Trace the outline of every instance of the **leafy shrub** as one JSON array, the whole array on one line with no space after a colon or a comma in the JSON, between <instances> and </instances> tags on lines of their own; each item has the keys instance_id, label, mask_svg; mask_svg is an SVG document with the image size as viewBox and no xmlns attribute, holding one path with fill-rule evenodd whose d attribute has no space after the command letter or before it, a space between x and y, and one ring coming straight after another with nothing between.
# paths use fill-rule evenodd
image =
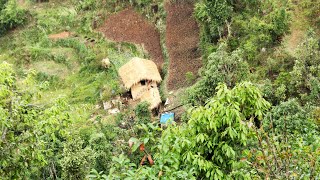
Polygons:
<instances>
[{"instance_id":1,"label":"leafy shrub","mask_svg":"<svg viewBox=\"0 0 320 180\"><path fill-rule=\"evenodd\" d=\"M320 127L320 107L318 107L314 109L312 113L312 115L316 124Z\"/></svg>"},{"instance_id":2,"label":"leafy shrub","mask_svg":"<svg viewBox=\"0 0 320 180\"><path fill-rule=\"evenodd\" d=\"M229 21L231 17L233 8L227 0L218 1L206 0L202 0L202 1L197 3L195 6L195 16L198 21L202 24L204 28L201 30L205 31L204 36L208 36L211 38L209 39L216 38L221 38L224 30L224 27L225 23Z\"/></svg>"},{"instance_id":3,"label":"leafy shrub","mask_svg":"<svg viewBox=\"0 0 320 180\"><path fill-rule=\"evenodd\" d=\"M107 140L106 136L102 133L95 133L97 134L92 134L90 139L89 142L90 145L92 149L95 153L95 161L94 166L96 170L102 171L108 169L110 169L110 165L112 154L114 148L111 143Z\"/></svg>"},{"instance_id":4,"label":"leafy shrub","mask_svg":"<svg viewBox=\"0 0 320 180\"><path fill-rule=\"evenodd\" d=\"M67 136L66 127L70 125L70 116L66 111L70 110L68 105L63 99L59 99L56 103L46 107L32 105L30 99L31 95L29 85L33 86L32 79L26 79L22 82L26 85L25 91L20 91L17 87L12 67L6 63L1 63L0 66L0 122L1 128L0 133L2 137L0 141L0 147L2 150L0 154L0 162L1 166L0 173L3 179L38 179L41 177L49 177L53 178L57 176L49 173L58 170L57 156L61 149L61 142ZM28 78L33 76L28 75Z\"/></svg>"},{"instance_id":5,"label":"leafy shrub","mask_svg":"<svg viewBox=\"0 0 320 180\"><path fill-rule=\"evenodd\" d=\"M276 106L267 114L262 122L263 128L259 129L255 129L256 133L256 141L252 144L250 144L248 149L244 151L243 159L250 162L250 168L257 169L256 173L252 174L253 176L268 177L275 179L283 179L300 178L315 179L319 178L319 174L320 168L319 164L320 160L319 155L320 150L319 141L319 134L316 126L312 120L308 117L308 113L301 107L297 101L291 99Z\"/></svg>"},{"instance_id":6,"label":"leafy shrub","mask_svg":"<svg viewBox=\"0 0 320 180\"><path fill-rule=\"evenodd\" d=\"M191 111L191 118L187 125L170 128L164 132L160 141L161 145L160 150L158 155L159 161L169 168L173 168L177 170L192 171L196 177L200 178L217 179L241 179L248 176L248 172L240 172L236 170L239 169L246 163L239 161L238 156L241 152L241 148L245 147L249 139L250 130L245 121L246 119L251 121L255 118L262 120L263 117L270 105L268 102L263 99L258 89L250 83L240 83L232 89L228 89L226 84L220 84L217 88L216 96L210 99L206 105L195 108ZM167 160L162 158L168 158Z\"/></svg>"},{"instance_id":7,"label":"leafy shrub","mask_svg":"<svg viewBox=\"0 0 320 180\"><path fill-rule=\"evenodd\" d=\"M43 83L45 82L49 83L49 86L52 87L57 88L62 86L63 84L64 86L64 82L63 80L58 77L60 76L54 75L49 75L43 72L37 72L36 77L35 75L35 80L39 82L39 83Z\"/></svg>"},{"instance_id":8,"label":"leafy shrub","mask_svg":"<svg viewBox=\"0 0 320 180\"><path fill-rule=\"evenodd\" d=\"M37 21L37 26L45 30L47 34L60 30L67 30L75 25L77 13L74 8L61 7L56 9L53 8L46 11L46 13L40 14L42 13L36 15Z\"/></svg>"},{"instance_id":9,"label":"leafy shrub","mask_svg":"<svg viewBox=\"0 0 320 180\"><path fill-rule=\"evenodd\" d=\"M77 9L80 10L85 10L83 11L90 10L95 10L98 6L98 2L95 0L79 0L81 1L77 1Z\"/></svg>"},{"instance_id":10,"label":"leafy shrub","mask_svg":"<svg viewBox=\"0 0 320 180\"><path fill-rule=\"evenodd\" d=\"M303 1L299 1L299 6L300 4L303 9L304 13L312 23L318 27L319 27L320 23L320 1L318 0L301 0Z\"/></svg>"},{"instance_id":11,"label":"leafy shrub","mask_svg":"<svg viewBox=\"0 0 320 180\"><path fill-rule=\"evenodd\" d=\"M243 49L245 58L249 60L254 61L259 53L260 49L270 47L280 42L281 38L289 29L290 18L287 9L287 3L279 0L275 1L241 1L229 0L231 1L224 0L220 1L214 0L202 0L195 5L195 16L200 23L201 31L201 46L205 56L206 56L213 52L214 48L213 44L216 44L220 39L227 38L227 43L231 50L234 50L240 47Z\"/></svg>"},{"instance_id":12,"label":"leafy shrub","mask_svg":"<svg viewBox=\"0 0 320 180\"><path fill-rule=\"evenodd\" d=\"M241 58L242 53L238 50L231 53L226 52L226 44L221 44L217 51L209 55L207 64L201 72L200 74L201 78L194 86L187 90L188 96L188 102L194 104L203 104L210 97L212 97L216 90L216 86L221 82L226 83L228 87L233 87L236 83L246 79L249 72L248 64Z\"/></svg>"},{"instance_id":13,"label":"leafy shrub","mask_svg":"<svg viewBox=\"0 0 320 180\"><path fill-rule=\"evenodd\" d=\"M290 73L291 76L295 78L289 83L294 87L294 91L299 93L302 100L312 102L316 104L320 102L320 74L320 69L319 65L320 59L320 50L318 42L318 39L315 38L314 32L310 32L306 37L305 41L299 46L297 53L297 59L294 66L292 71Z\"/></svg>"},{"instance_id":14,"label":"leafy shrub","mask_svg":"<svg viewBox=\"0 0 320 180\"><path fill-rule=\"evenodd\" d=\"M196 79L195 75L191 72L187 72L185 75L187 81L190 85L193 81L194 83L195 78Z\"/></svg>"},{"instance_id":15,"label":"leafy shrub","mask_svg":"<svg viewBox=\"0 0 320 180\"><path fill-rule=\"evenodd\" d=\"M302 136L305 135L312 133L316 128L316 127L313 121L308 117L308 113L301 107L296 99L291 99L289 100L281 103L277 106L274 107L266 116L264 120L264 122L268 127L264 127L266 128L270 128L270 124L273 129L273 133L279 134L285 131L289 134Z\"/></svg>"},{"instance_id":16,"label":"leafy shrub","mask_svg":"<svg viewBox=\"0 0 320 180\"><path fill-rule=\"evenodd\" d=\"M0 36L1 36L6 32L11 29L15 28L25 23L27 19L26 20L27 11L23 9L18 6L17 1L13 0L1 0L0 5Z\"/></svg>"},{"instance_id":17,"label":"leafy shrub","mask_svg":"<svg viewBox=\"0 0 320 180\"><path fill-rule=\"evenodd\" d=\"M8 98L12 95L12 92L11 92L15 85L15 79L14 72L11 65L5 62L4 62L0 64L0 105L3 106L7 103Z\"/></svg>"},{"instance_id":18,"label":"leafy shrub","mask_svg":"<svg viewBox=\"0 0 320 180\"><path fill-rule=\"evenodd\" d=\"M150 104L148 102L144 101L144 102L139 103L136 107L134 111L138 121L138 123L146 123L150 122L151 118L151 113L149 109Z\"/></svg>"},{"instance_id":19,"label":"leafy shrub","mask_svg":"<svg viewBox=\"0 0 320 180\"><path fill-rule=\"evenodd\" d=\"M77 139L72 139L68 141L67 142L64 146L62 157L63 155L63 157L60 161L62 168L62 177L66 179L84 179L87 174L89 174L91 164L95 155L92 150L88 147L84 148L82 147L83 143L83 141L79 138L75 138Z\"/></svg>"}]
</instances>

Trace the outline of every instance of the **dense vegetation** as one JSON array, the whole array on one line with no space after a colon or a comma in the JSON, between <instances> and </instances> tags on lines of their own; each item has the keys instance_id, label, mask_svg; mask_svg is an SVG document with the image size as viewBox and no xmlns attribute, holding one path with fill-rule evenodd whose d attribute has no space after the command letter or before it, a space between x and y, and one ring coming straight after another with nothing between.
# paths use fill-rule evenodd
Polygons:
<instances>
[{"instance_id":1,"label":"dense vegetation","mask_svg":"<svg viewBox=\"0 0 320 180\"><path fill-rule=\"evenodd\" d=\"M1 179L187 179L320 179L320 55L319 12L320 2L308 0L295 1L279 0L256 1L248 0L189 0L195 4L194 15L199 24L203 65L196 83L186 89L179 99L188 110L184 115L182 121L171 125L164 129L159 127L157 117L153 117L146 102L139 103L135 109L125 108L117 115L109 115L102 107L102 103L124 93L117 74L117 69L132 57L137 56L143 57L147 56L140 46L127 43L110 42L94 30L109 14L131 6L142 14L162 32L164 28L165 17L164 2L156 0L109 0L53 1L48 2L0 0L0 171ZM67 38L56 40L50 39L48 35L70 30L73 34ZM110 59L112 66L108 69L101 67L100 60L106 57ZM184 3L178 0L171 0L166 3Z\"/></svg>"}]
</instances>

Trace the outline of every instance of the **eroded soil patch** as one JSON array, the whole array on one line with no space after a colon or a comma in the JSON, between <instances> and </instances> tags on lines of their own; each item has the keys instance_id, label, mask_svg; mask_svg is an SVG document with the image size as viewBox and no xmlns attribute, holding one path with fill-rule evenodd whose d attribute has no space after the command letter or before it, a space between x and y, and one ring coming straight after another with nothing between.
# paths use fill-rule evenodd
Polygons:
<instances>
[{"instance_id":1,"label":"eroded soil patch","mask_svg":"<svg viewBox=\"0 0 320 180\"><path fill-rule=\"evenodd\" d=\"M169 68L169 72L168 83L167 85L169 90L175 90L189 85L186 79L186 72L192 72L196 76L198 71L201 66L201 55L198 47L199 43L199 29L198 25L192 15L194 6L192 3L185 2L183 3L167 3L165 7L167 12L166 27L166 46L168 50L170 63Z\"/></svg>"},{"instance_id":2,"label":"eroded soil patch","mask_svg":"<svg viewBox=\"0 0 320 180\"><path fill-rule=\"evenodd\" d=\"M99 30L104 33L107 38L119 42L129 42L143 45L145 49L149 54L152 60L160 67L161 67L164 61L160 43L160 33L156 30L155 26L151 24L146 20L139 14L132 9L126 9L116 14L112 15L107 19L105 23Z\"/></svg>"}]
</instances>

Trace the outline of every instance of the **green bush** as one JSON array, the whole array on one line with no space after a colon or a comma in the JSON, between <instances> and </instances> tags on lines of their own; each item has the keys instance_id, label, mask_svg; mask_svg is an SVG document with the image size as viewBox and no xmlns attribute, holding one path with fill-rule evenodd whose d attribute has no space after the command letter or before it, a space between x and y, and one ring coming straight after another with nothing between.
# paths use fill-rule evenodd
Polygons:
<instances>
[{"instance_id":1,"label":"green bush","mask_svg":"<svg viewBox=\"0 0 320 180\"><path fill-rule=\"evenodd\" d=\"M248 169L258 169L257 173L252 173L252 177L269 177L272 179L292 179L296 178L301 179L315 179L319 178L320 164L319 154L320 150L319 141L319 133L316 125L309 116L309 112L305 110L296 100L291 99L276 106L267 114L262 122L263 126L259 129L255 129L255 138L256 140L249 144L242 157L246 161L250 162Z\"/></svg>"},{"instance_id":2,"label":"green bush","mask_svg":"<svg viewBox=\"0 0 320 180\"><path fill-rule=\"evenodd\" d=\"M301 0L303 1L299 1L299 6L300 4L303 9L303 12L308 18L312 23L318 27L320 26L320 1L318 0Z\"/></svg>"},{"instance_id":3,"label":"green bush","mask_svg":"<svg viewBox=\"0 0 320 180\"><path fill-rule=\"evenodd\" d=\"M74 27L75 26L77 13L75 9L73 8L61 7L59 8L52 8L46 11L46 13L41 13L37 14L36 18L37 20L37 26L41 28L46 31L47 34L57 31L66 30L70 29L70 27Z\"/></svg>"},{"instance_id":4,"label":"green bush","mask_svg":"<svg viewBox=\"0 0 320 180\"><path fill-rule=\"evenodd\" d=\"M25 23L27 19L27 11L19 7L16 0L1 0L0 5L0 36L1 36L6 32L19 26Z\"/></svg>"},{"instance_id":5,"label":"green bush","mask_svg":"<svg viewBox=\"0 0 320 180\"><path fill-rule=\"evenodd\" d=\"M291 99L289 100L281 103L277 106L273 107L273 109L266 116L264 120L264 122L266 125L265 129L272 127L274 131L268 131L270 132L279 134L284 132L285 130L289 134L301 136L311 133L315 132L316 128L316 126L309 116L308 118L308 112L305 111L300 105L296 99Z\"/></svg>"},{"instance_id":6,"label":"green bush","mask_svg":"<svg viewBox=\"0 0 320 180\"><path fill-rule=\"evenodd\" d=\"M248 65L242 58L242 52L238 50L231 53L226 52L226 44L221 44L217 51L209 55L207 65L202 69L200 74L201 78L196 84L187 90L188 97L187 102L194 104L204 104L208 98L212 96L215 93L217 85L221 82L226 83L228 87L233 87L236 83L246 79L248 75L249 71Z\"/></svg>"},{"instance_id":7,"label":"green bush","mask_svg":"<svg viewBox=\"0 0 320 180\"><path fill-rule=\"evenodd\" d=\"M96 134L92 134L90 138L89 143L92 149L95 153L95 161L94 166L97 170L101 171L105 170L110 169L112 153L114 148L103 133L94 133Z\"/></svg>"},{"instance_id":8,"label":"green bush","mask_svg":"<svg viewBox=\"0 0 320 180\"><path fill-rule=\"evenodd\" d=\"M293 92L294 91L299 93L301 99L305 102L309 101L314 103L319 104L320 100L320 68L319 64L320 60L320 48L318 43L318 39L315 36L314 32L309 32L306 37L304 41L299 47L297 53L297 59L295 62L293 69L290 73L291 76L294 77L290 83L294 88Z\"/></svg>"},{"instance_id":9,"label":"green bush","mask_svg":"<svg viewBox=\"0 0 320 180\"><path fill-rule=\"evenodd\" d=\"M262 120L270 105L268 102L263 99L258 89L250 83L240 83L232 89L228 89L226 84L220 84L217 88L217 92L206 105L197 107L192 109L189 122L183 125L175 127L170 127L162 133L162 136L159 141L159 151L157 155L156 164L160 162L160 168L167 169L172 169L176 171L190 172L191 175L197 178L214 179L244 179L249 176L247 172L241 171L245 166L246 162L242 161L238 159L242 149L250 142L250 129L247 125L248 122L245 120L251 121L255 118ZM171 175L172 171L168 172L164 171L164 177Z\"/></svg>"},{"instance_id":10,"label":"green bush","mask_svg":"<svg viewBox=\"0 0 320 180\"><path fill-rule=\"evenodd\" d=\"M207 0L203 0L195 4L195 16L198 21L204 28L201 30L205 32L202 35L209 37L209 39L217 39L222 37L225 23L230 20L232 14L233 8L227 0L217 1Z\"/></svg>"},{"instance_id":11,"label":"green bush","mask_svg":"<svg viewBox=\"0 0 320 180\"><path fill-rule=\"evenodd\" d=\"M76 139L71 139L65 143L63 151L62 158L60 161L62 168L62 177L65 179L76 180L80 179L84 179L87 174L89 174L90 168L91 170L90 165L91 165L95 156L95 155L90 147L83 148L82 145L83 145L83 141L79 138L74 138Z\"/></svg>"},{"instance_id":12,"label":"green bush","mask_svg":"<svg viewBox=\"0 0 320 180\"><path fill-rule=\"evenodd\" d=\"M185 75L187 82L188 83L190 84L195 81L196 77L195 76L192 72L187 72Z\"/></svg>"},{"instance_id":13,"label":"green bush","mask_svg":"<svg viewBox=\"0 0 320 180\"><path fill-rule=\"evenodd\" d=\"M139 103L136 107L134 111L138 121L138 123L149 123L151 120L151 113L149 109L150 104L148 102L144 101L144 102Z\"/></svg>"}]
</instances>

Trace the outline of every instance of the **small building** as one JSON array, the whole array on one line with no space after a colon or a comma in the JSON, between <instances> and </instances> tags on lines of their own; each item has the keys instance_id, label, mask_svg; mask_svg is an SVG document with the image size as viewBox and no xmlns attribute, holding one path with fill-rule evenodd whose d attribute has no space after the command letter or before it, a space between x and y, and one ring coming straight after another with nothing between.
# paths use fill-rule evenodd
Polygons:
<instances>
[{"instance_id":1,"label":"small building","mask_svg":"<svg viewBox=\"0 0 320 180\"><path fill-rule=\"evenodd\" d=\"M119 69L119 74L126 88L131 91L131 93L133 100L143 102L141 101L146 101L150 103L150 109L154 109L154 108L158 107L161 102L160 94L158 89L158 85L162 80L162 79L156 65L153 61L139 58L133 58Z\"/></svg>"}]
</instances>

